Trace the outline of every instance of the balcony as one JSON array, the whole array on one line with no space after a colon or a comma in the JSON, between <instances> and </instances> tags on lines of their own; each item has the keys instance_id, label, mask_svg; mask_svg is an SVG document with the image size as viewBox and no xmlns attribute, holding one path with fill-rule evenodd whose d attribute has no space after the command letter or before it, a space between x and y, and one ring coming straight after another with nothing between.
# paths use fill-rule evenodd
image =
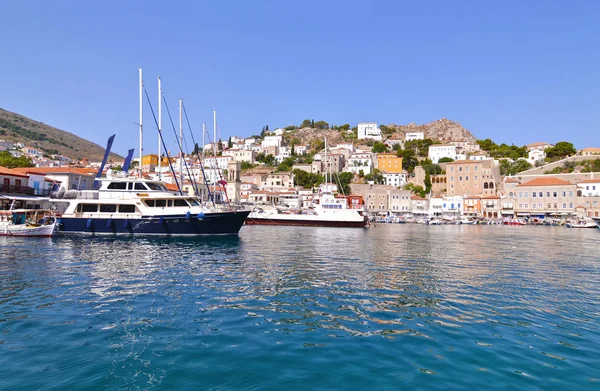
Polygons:
<instances>
[{"instance_id":1,"label":"balcony","mask_svg":"<svg viewBox=\"0 0 600 391\"><path fill-rule=\"evenodd\" d=\"M52 191L48 189L37 189L30 187L24 186L6 185L0 184L0 193L6 194L25 195L31 195L35 196L48 197Z\"/></svg>"}]
</instances>

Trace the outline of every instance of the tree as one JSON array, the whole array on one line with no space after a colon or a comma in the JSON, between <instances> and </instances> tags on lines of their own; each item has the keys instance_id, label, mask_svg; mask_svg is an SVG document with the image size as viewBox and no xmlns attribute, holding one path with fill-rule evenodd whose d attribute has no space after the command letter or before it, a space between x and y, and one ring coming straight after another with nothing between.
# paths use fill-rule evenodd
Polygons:
<instances>
[{"instance_id":1,"label":"tree","mask_svg":"<svg viewBox=\"0 0 600 391\"><path fill-rule=\"evenodd\" d=\"M380 128L381 133L385 135L392 135L395 131L395 129L391 127L389 127L385 125L380 125L379 130Z\"/></svg>"},{"instance_id":2,"label":"tree","mask_svg":"<svg viewBox=\"0 0 600 391\"><path fill-rule=\"evenodd\" d=\"M393 151L399 151L401 149L401 145L399 144L394 144L392 148Z\"/></svg>"},{"instance_id":3,"label":"tree","mask_svg":"<svg viewBox=\"0 0 600 391\"><path fill-rule=\"evenodd\" d=\"M354 176L351 172L342 172L344 173L339 173L333 174L334 179L333 179L335 184L336 183L343 194L347 195L351 193L350 184Z\"/></svg>"},{"instance_id":4,"label":"tree","mask_svg":"<svg viewBox=\"0 0 600 391\"><path fill-rule=\"evenodd\" d=\"M424 198L427 194L426 190L421 186L413 184L414 183L407 183L404 187L405 190L409 190L410 191L414 194Z\"/></svg>"},{"instance_id":5,"label":"tree","mask_svg":"<svg viewBox=\"0 0 600 391\"><path fill-rule=\"evenodd\" d=\"M319 139L315 139L310 142L311 151L320 152L325 147L324 140Z\"/></svg>"},{"instance_id":6,"label":"tree","mask_svg":"<svg viewBox=\"0 0 600 391\"><path fill-rule=\"evenodd\" d=\"M449 157L443 157L438 160L438 163L445 163L454 162L454 159L453 159Z\"/></svg>"},{"instance_id":7,"label":"tree","mask_svg":"<svg viewBox=\"0 0 600 391\"><path fill-rule=\"evenodd\" d=\"M291 150L290 152L291 156L296 156L295 148L295 144L293 142L291 145Z\"/></svg>"},{"instance_id":8,"label":"tree","mask_svg":"<svg viewBox=\"0 0 600 391\"><path fill-rule=\"evenodd\" d=\"M478 140L476 141L482 150L487 151L489 152L494 151L498 148L498 145L494 143L490 138L483 140Z\"/></svg>"},{"instance_id":9,"label":"tree","mask_svg":"<svg viewBox=\"0 0 600 391\"><path fill-rule=\"evenodd\" d=\"M193 155L197 155L200 151L200 149L198 143L195 143L194 149L193 151Z\"/></svg>"},{"instance_id":10,"label":"tree","mask_svg":"<svg viewBox=\"0 0 600 391\"><path fill-rule=\"evenodd\" d=\"M382 174L378 169L374 169L372 173L365 175L364 178L368 181L372 181L376 184L382 184L386 181Z\"/></svg>"},{"instance_id":11,"label":"tree","mask_svg":"<svg viewBox=\"0 0 600 391\"><path fill-rule=\"evenodd\" d=\"M228 147L229 149L233 148L232 137L230 136L228 140Z\"/></svg>"},{"instance_id":12,"label":"tree","mask_svg":"<svg viewBox=\"0 0 600 391\"><path fill-rule=\"evenodd\" d=\"M440 165L429 162L430 163L426 163L422 164L422 166L426 174L433 175L437 175L442 174L443 171Z\"/></svg>"},{"instance_id":13,"label":"tree","mask_svg":"<svg viewBox=\"0 0 600 391\"><path fill-rule=\"evenodd\" d=\"M287 171L291 171L292 167L295 162L296 159L293 157L289 157L285 159L279 164L279 165L276 171L278 172Z\"/></svg>"},{"instance_id":14,"label":"tree","mask_svg":"<svg viewBox=\"0 0 600 391\"><path fill-rule=\"evenodd\" d=\"M320 129L325 129L329 128L329 124L326 122L322 120L318 121L313 123L313 127Z\"/></svg>"},{"instance_id":15,"label":"tree","mask_svg":"<svg viewBox=\"0 0 600 391\"><path fill-rule=\"evenodd\" d=\"M426 194L430 193L432 185L432 184L429 172L426 172L424 182L425 188L425 192Z\"/></svg>"},{"instance_id":16,"label":"tree","mask_svg":"<svg viewBox=\"0 0 600 391\"><path fill-rule=\"evenodd\" d=\"M412 149L402 149L397 151L397 155L398 157L402 157L402 167L409 172L413 172L415 167L418 165L418 160L415 153Z\"/></svg>"},{"instance_id":17,"label":"tree","mask_svg":"<svg viewBox=\"0 0 600 391\"><path fill-rule=\"evenodd\" d=\"M246 161L242 161L241 164L241 170L247 170L252 168L256 166Z\"/></svg>"},{"instance_id":18,"label":"tree","mask_svg":"<svg viewBox=\"0 0 600 391\"><path fill-rule=\"evenodd\" d=\"M33 167L34 165L31 159L24 156L14 157L10 152L6 151L2 151L0 154L0 165L8 168L29 167Z\"/></svg>"},{"instance_id":19,"label":"tree","mask_svg":"<svg viewBox=\"0 0 600 391\"><path fill-rule=\"evenodd\" d=\"M294 125L289 125L291 126L286 126L284 129L284 130L289 131L297 129L298 128Z\"/></svg>"},{"instance_id":20,"label":"tree","mask_svg":"<svg viewBox=\"0 0 600 391\"><path fill-rule=\"evenodd\" d=\"M573 144L565 141L562 141L557 143L554 147L548 148L546 151L546 156L552 159L556 158L560 159L565 157L575 155L577 151L574 147Z\"/></svg>"},{"instance_id":21,"label":"tree","mask_svg":"<svg viewBox=\"0 0 600 391\"><path fill-rule=\"evenodd\" d=\"M323 183L324 179L322 175L315 173L310 173L303 170L297 169L293 169L294 181L295 186L301 186L304 188L312 188L318 186Z\"/></svg>"},{"instance_id":22,"label":"tree","mask_svg":"<svg viewBox=\"0 0 600 391\"><path fill-rule=\"evenodd\" d=\"M364 171L363 169L360 169L358 173L359 177L359 178L363 178L365 176Z\"/></svg>"},{"instance_id":23,"label":"tree","mask_svg":"<svg viewBox=\"0 0 600 391\"><path fill-rule=\"evenodd\" d=\"M311 127L312 125L312 124L311 120L307 119L305 119L300 126L300 128L302 128Z\"/></svg>"},{"instance_id":24,"label":"tree","mask_svg":"<svg viewBox=\"0 0 600 391\"><path fill-rule=\"evenodd\" d=\"M383 153L388 151L388 147L384 143L380 141L375 141L377 142L374 142L372 150L373 153Z\"/></svg>"},{"instance_id":25,"label":"tree","mask_svg":"<svg viewBox=\"0 0 600 391\"><path fill-rule=\"evenodd\" d=\"M532 165L524 159L520 159L513 162L506 159L502 159L499 166L501 175L505 176L508 175L515 175L518 173L532 168Z\"/></svg>"}]
</instances>

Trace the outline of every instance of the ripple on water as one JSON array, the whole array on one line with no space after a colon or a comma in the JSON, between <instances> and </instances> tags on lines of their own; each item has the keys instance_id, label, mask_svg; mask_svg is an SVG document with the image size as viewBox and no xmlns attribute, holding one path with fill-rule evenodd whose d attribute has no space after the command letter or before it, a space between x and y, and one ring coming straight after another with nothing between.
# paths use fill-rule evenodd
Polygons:
<instances>
[{"instance_id":1,"label":"ripple on water","mask_svg":"<svg viewBox=\"0 0 600 391\"><path fill-rule=\"evenodd\" d=\"M596 307L600 286L600 250L594 245L598 234L543 226L520 231L500 226L448 226L384 225L370 230L275 227L244 227L237 239L160 239L62 238L35 242L0 240L0 342L1 388L47 388L48 383L57 388L212 388L216 389L319 388L395 389L400 388L574 388L592 388L597 382L600 310Z\"/></svg>"}]
</instances>

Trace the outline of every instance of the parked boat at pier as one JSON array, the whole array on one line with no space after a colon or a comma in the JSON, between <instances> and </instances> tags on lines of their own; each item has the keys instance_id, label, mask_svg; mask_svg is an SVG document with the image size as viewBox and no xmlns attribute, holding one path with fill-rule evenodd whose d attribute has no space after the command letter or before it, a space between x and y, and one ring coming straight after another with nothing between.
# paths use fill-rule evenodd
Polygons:
<instances>
[{"instance_id":1,"label":"parked boat at pier","mask_svg":"<svg viewBox=\"0 0 600 391\"><path fill-rule=\"evenodd\" d=\"M190 236L203 235L234 235L238 233L250 211L246 210L232 211L222 211L201 205L199 198L185 195L175 195L166 188L162 182L131 177L123 178L109 178L98 179L101 183L99 190L71 191L64 193L62 198L53 200L63 215L57 221L58 231L63 233L149 235L186 235Z\"/></svg>"},{"instance_id":2,"label":"parked boat at pier","mask_svg":"<svg viewBox=\"0 0 600 391\"><path fill-rule=\"evenodd\" d=\"M588 218L578 220L574 221L565 223L565 227L570 228L598 228L597 224L593 219L589 218Z\"/></svg>"},{"instance_id":3,"label":"parked boat at pier","mask_svg":"<svg viewBox=\"0 0 600 391\"><path fill-rule=\"evenodd\" d=\"M44 237L49 237L53 235L55 228L55 221L51 211L35 209L15 209L17 210L0 211L0 236Z\"/></svg>"},{"instance_id":4,"label":"parked boat at pier","mask_svg":"<svg viewBox=\"0 0 600 391\"><path fill-rule=\"evenodd\" d=\"M258 207L250 213L246 221L246 225L281 225L304 226L337 227L365 227L368 223L368 219L364 212L364 205L360 202L352 202L359 200L355 197L349 196L334 196L331 194L316 195L310 208L295 211L285 210L273 207Z\"/></svg>"}]
</instances>

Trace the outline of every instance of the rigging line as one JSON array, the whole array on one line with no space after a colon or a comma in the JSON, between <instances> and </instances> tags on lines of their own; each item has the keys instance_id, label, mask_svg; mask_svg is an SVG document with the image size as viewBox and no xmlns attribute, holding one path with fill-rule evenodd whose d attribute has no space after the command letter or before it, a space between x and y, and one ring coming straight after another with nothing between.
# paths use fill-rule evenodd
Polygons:
<instances>
[{"instance_id":1,"label":"rigging line","mask_svg":"<svg viewBox=\"0 0 600 391\"><path fill-rule=\"evenodd\" d=\"M196 150L196 154L197 158L200 163L201 171L202 172L204 181L208 191L209 199L211 199L214 207L216 207L215 202L210 190L210 187L207 180L206 175L204 168L202 159L200 157L199 152L200 151ZM187 125L195 147L196 143L192 130L187 113L185 106L185 103L182 103L182 106ZM204 153L204 145L202 146L203 150L203 155Z\"/></svg>"},{"instance_id":2,"label":"rigging line","mask_svg":"<svg viewBox=\"0 0 600 391\"><path fill-rule=\"evenodd\" d=\"M150 99L146 89L144 87L144 91L154 120L158 130L162 145L164 149L167 153L167 156L170 168L174 178L180 195L183 195L183 193L176 175L172 165L171 159L167 150L166 145L162 136L162 133L159 127L158 122L155 115ZM158 156L159 159L161 159L161 156Z\"/></svg>"},{"instance_id":3,"label":"rigging line","mask_svg":"<svg viewBox=\"0 0 600 391\"><path fill-rule=\"evenodd\" d=\"M177 134L168 106L164 93L161 96L167 110L168 116L172 126L177 144L179 148L180 154L180 158L183 159L183 152L182 147L177 136ZM194 184L193 179L190 173L187 163L185 164L188 175L188 176L193 185ZM197 186L194 186L196 193L197 195ZM183 104L182 102L182 106L183 108ZM183 187L183 182L182 185Z\"/></svg>"},{"instance_id":4,"label":"rigging line","mask_svg":"<svg viewBox=\"0 0 600 391\"><path fill-rule=\"evenodd\" d=\"M211 145L214 141L213 147L215 152L214 158L214 162L216 166L216 170L218 175L221 182L224 182L223 177L221 173L221 169L218 166L217 162L216 147L217 143L216 140L211 140L209 131L207 134L208 138ZM231 208L231 203L230 203L226 189L224 189L225 191L224 192L227 203L230 208ZM218 130L218 125L217 128ZM203 152L204 154L204 149Z\"/></svg>"}]
</instances>

